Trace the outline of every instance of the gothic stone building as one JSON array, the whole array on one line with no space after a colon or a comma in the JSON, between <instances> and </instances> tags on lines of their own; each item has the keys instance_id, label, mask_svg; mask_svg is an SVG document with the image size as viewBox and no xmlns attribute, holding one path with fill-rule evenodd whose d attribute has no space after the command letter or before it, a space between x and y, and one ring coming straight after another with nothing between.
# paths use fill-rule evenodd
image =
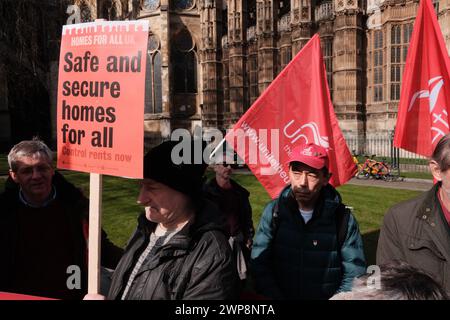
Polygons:
<instances>
[{"instance_id":1,"label":"gothic stone building","mask_svg":"<svg viewBox=\"0 0 450 320\"><path fill-rule=\"evenodd\" d=\"M167 138L175 128L186 128L192 131L195 127L227 129L234 124L316 31L320 36L331 95L340 126L345 134L363 137L392 131L394 127L404 65L418 4L417 0L314 0L71 0L23 1L3 0L0 5L0 137L3 144L12 143L36 133L54 142L59 45L62 24L76 22L74 12L83 23L99 18L110 20L145 19L150 21L146 82L145 109L145 133L147 142L152 143ZM450 48L450 0L433 0L447 47ZM69 5L76 5L77 11Z\"/></svg>"}]
</instances>

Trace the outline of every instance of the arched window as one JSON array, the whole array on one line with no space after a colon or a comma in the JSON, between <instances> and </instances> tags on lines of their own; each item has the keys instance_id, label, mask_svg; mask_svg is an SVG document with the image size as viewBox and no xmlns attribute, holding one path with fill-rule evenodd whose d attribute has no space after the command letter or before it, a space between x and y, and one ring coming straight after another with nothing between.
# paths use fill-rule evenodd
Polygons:
<instances>
[{"instance_id":1,"label":"arched window","mask_svg":"<svg viewBox=\"0 0 450 320\"><path fill-rule=\"evenodd\" d=\"M195 1L193 0L174 0L174 3L175 9L182 10L190 9L194 7Z\"/></svg>"},{"instance_id":2,"label":"arched window","mask_svg":"<svg viewBox=\"0 0 450 320\"><path fill-rule=\"evenodd\" d=\"M432 3L435 9L436 15L438 15L439 11L439 0L433 0Z\"/></svg>"},{"instance_id":3,"label":"arched window","mask_svg":"<svg viewBox=\"0 0 450 320\"><path fill-rule=\"evenodd\" d=\"M247 25L250 26L256 26L256 17L257 19L256 12L257 8L256 7L256 0L248 0L247 3ZM226 17L225 15L224 17Z\"/></svg>"},{"instance_id":4,"label":"arched window","mask_svg":"<svg viewBox=\"0 0 450 320\"><path fill-rule=\"evenodd\" d=\"M145 113L162 113L162 89L161 62L160 43L159 39L157 35L152 34L149 37L148 41L146 77L145 84Z\"/></svg>"},{"instance_id":5,"label":"arched window","mask_svg":"<svg viewBox=\"0 0 450 320\"><path fill-rule=\"evenodd\" d=\"M87 22L91 22L92 20L92 15L91 8L84 2L83 2L80 7L80 11L81 21L82 23Z\"/></svg>"},{"instance_id":6,"label":"arched window","mask_svg":"<svg viewBox=\"0 0 450 320\"><path fill-rule=\"evenodd\" d=\"M197 93L197 59L195 49L194 51L195 45L188 30L184 29L175 36L173 41L173 45L171 57L171 60L173 68L174 90L177 93Z\"/></svg>"},{"instance_id":7,"label":"arched window","mask_svg":"<svg viewBox=\"0 0 450 320\"><path fill-rule=\"evenodd\" d=\"M109 21L120 20L121 16L122 8L121 2L118 0L112 0L104 3L102 14L102 18L109 20Z\"/></svg>"},{"instance_id":8,"label":"arched window","mask_svg":"<svg viewBox=\"0 0 450 320\"><path fill-rule=\"evenodd\" d=\"M391 29L391 43L394 44L400 44L401 42L401 26L399 25L393 25Z\"/></svg>"},{"instance_id":9,"label":"arched window","mask_svg":"<svg viewBox=\"0 0 450 320\"><path fill-rule=\"evenodd\" d=\"M409 24L404 25L404 39L403 43L406 45L403 48L403 61L406 61L407 53L409 45L408 47L408 45L410 41L413 29L413 23L409 23Z\"/></svg>"},{"instance_id":10,"label":"arched window","mask_svg":"<svg viewBox=\"0 0 450 320\"><path fill-rule=\"evenodd\" d=\"M401 51L402 47L401 36L401 25L393 25L391 29L391 72L390 79L391 83L390 88L390 99L395 101L400 99L400 83L401 79L400 79L402 64L402 58Z\"/></svg>"},{"instance_id":11,"label":"arched window","mask_svg":"<svg viewBox=\"0 0 450 320\"><path fill-rule=\"evenodd\" d=\"M253 54L249 54L248 59L248 72L249 78L248 76L249 83L250 103L252 103L257 99L259 95L258 80L258 57L255 51L251 53Z\"/></svg>"},{"instance_id":12,"label":"arched window","mask_svg":"<svg viewBox=\"0 0 450 320\"><path fill-rule=\"evenodd\" d=\"M279 5L278 16L281 17L286 14L290 12L290 0L280 0L279 3Z\"/></svg>"},{"instance_id":13,"label":"arched window","mask_svg":"<svg viewBox=\"0 0 450 320\"><path fill-rule=\"evenodd\" d=\"M159 8L160 4L160 0L144 0L142 4L142 9L148 11L153 11Z\"/></svg>"},{"instance_id":14,"label":"arched window","mask_svg":"<svg viewBox=\"0 0 450 320\"><path fill-rule=\"evenodd\" d=\"M161 113L162 111L162 74L161 76L162 62L161 53L158 51L154 53L153 59L154 81L154 93L155 109L155 113Z\"/></svg>"},{"instance_id":15,"label":"arched window","mask_svg":"<svg viewBox=\"0 0 450 320\"><path fill-rule=\"evenodd\" d=\"M323 42L322 48L324 63L326 68L328 85L331 93L332 87L332 76L333 70L332 66L333 60L333 38L324 38L322 44Z\"/></svg>"},{"instance_id":16,"label":"arched window","mask_svg":"<svg viewBox=\"0 0 450 320\"><path fill-rule=\"evenodd\" d=\"M373 41L373 101L378 102L383 101L383 42L383 31L379 30L376 30L373 35L374 36Z\"/></svg>"}]
</instances>

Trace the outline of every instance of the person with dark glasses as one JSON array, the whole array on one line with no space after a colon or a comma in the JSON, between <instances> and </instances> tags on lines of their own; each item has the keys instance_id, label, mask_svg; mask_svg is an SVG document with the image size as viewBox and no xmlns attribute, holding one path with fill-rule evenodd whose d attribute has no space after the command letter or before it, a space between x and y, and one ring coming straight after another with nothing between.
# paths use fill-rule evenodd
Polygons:
<instances>
[{"instance_id":1,"label":"person with dark glasses","mask_svg":"<svg viewBox=\"0 0 450 320\"><path fill-rule=\"evenodd\" d=\"M219 208L222 214L223 224L229 238L229 241L235 255L237 262L237 267L240 278L244 281L247 277L247 268L253 242L254 230L252 215L252 209L249 200L250 193L246 189L231 178L233 171L238 167L232 154L226 153L217 157L215 163L211 165L215 172L215 177L206 183L204 187L205 195L208 199L214 202Z\"/></svg>"}]
</instances>

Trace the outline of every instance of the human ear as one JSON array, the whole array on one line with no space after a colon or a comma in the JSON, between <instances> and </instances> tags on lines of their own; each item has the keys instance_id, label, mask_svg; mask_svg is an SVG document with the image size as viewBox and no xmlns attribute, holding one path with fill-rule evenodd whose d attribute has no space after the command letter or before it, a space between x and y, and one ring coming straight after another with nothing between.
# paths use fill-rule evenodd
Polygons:
<instances>
[{"instance_id":1,"label":"human ear","mask_svg":"<svg viewBox=\"0 0 450 320\"><path fill-rule=\"evenodd\" d=\"M429 163L430 170L435 180L440 181L442 180L442 172L439 166L436 161L432 160Z\"/></svg>"},{"instance_id":2,"label":"human ear","mask_svg":"<svg viewBox=\"0 0 450 320\"><path fill-rule=\"evenodd\" d=\"M10 169L9 172L9 174L12 179L15 183L18 183L17 173L13 171Z\"/></svg>"}]
</instances>

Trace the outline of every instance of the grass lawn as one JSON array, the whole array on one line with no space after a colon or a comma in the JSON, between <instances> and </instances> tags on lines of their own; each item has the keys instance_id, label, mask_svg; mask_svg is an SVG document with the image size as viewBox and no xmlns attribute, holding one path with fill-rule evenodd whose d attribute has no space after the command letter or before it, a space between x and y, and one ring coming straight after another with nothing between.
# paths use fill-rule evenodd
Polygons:
<instances>
[{"instance_id":1,"label":"grass lawn","mask_svg":"<svg viewBox=\"0 0 450 320\"><path fill-rule=\"evenodd\" d=\"M338 188L346 204L354 208L354 213L359 223L364 242L367 260L369 264L374 264L376 248L380 225L387 209L396 203L413 197L420 193L416 191L347 185ZM124 246L136 226L136 219L141 209L136 203L138 192L138 182L134 180L104 176L103 183L103 226L112 241L120 246ZM270 199L266 192L253 175L236 174L233 178L251 192L250 200L253 210L253 219L255 227L257 227L264 207ZM89 195L89 178L87 174L70 171L61 171L67 179L82 189L86 195ZM0 192L3 188L4 176L0 181ZM209 171L208 176L213 176Z\"/></svg>"},{"instance_id":2,"label":"grass lawn","mask_svg":"<svg viewBox=\"0 0 450 320\"><path fill-rule=\"evenodd\" d=\"M0 175L7 174L9 170L9 167L7 159L7 155L5 154L0 154Z\"/></svg>"},{"instance_id":3,"label":"grass lawn","mask_svg":"<svg viewBox=\"0 0 450 320\"><path fill-rule=\"evenodd\" d=\"M125 245L135 228L138 216L141 211L141 207L136 204L139 188L137 180L119 178L108 176L103 176L103 201L102 224L110 239L116 244L122 247ZM72 171L63 171L64 176L71 182L82 189L85 195L89 196L89 175Z\"/></svg>"},{"instance_id":4,"label":"grass lawn","mask_svg":"<svg viewBox=\"0 0 450 320\"><path fill-rule=\"evenodd\" d=\"M400 176L407 178L423 179L427 179L432 180L433 178L433 177L430 172L401 172Z\"/></svg>"},{"instance_id":5,"label":"grass lawn","mask_svg":"<svg viewBox=\"0 0 450 320\"><path fill-rule=\"evenodd\" d=\"M338 188L345 204L354 208L353 212L359 224L363 239L366 257L369 266L375 263L375 257L380 227L385 213L392 205L414 197L422 192L399 189L391 189L376 187L364 187L352 185L346 185Z\"/></svg>"}]
</instances>

